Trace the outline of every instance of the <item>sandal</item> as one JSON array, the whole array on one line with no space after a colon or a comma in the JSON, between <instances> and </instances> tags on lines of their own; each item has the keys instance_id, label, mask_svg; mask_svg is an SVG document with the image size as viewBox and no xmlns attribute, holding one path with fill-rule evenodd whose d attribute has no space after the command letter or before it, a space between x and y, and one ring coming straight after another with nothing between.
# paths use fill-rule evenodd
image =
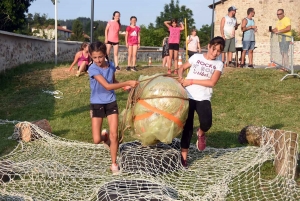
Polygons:
<instances>
[{"instance_id":1,"label":"sandal","mask_svg":"<svg viewBox=\"0 0 300 201\"><path fill-rule=\"evenodd\" d=\"M171 69L168 69L167 74L171 74Z\"/></svg>"},{"instance_id":2,"label":"sandal","mask_svg":"<svg viewBox=\"0 0 300 201\"><path fill-rule=\"evenodd\" d=\"M176 75L178 75L178 70L176 68L174 71L175 76Z\"/></svg>"},{"instance_id":3,"label":"sandal","mask_svg":"<svg viewBox=\"0 0 300 201\"><path fill-rule=\"evenodd\" d=\"M104 128L101 132L101 138L104 139L103 142L104 145L107 150L110 150L110 142L109 135L109 131L108 131L105 129Z\"/></svg>"}]
</instances>

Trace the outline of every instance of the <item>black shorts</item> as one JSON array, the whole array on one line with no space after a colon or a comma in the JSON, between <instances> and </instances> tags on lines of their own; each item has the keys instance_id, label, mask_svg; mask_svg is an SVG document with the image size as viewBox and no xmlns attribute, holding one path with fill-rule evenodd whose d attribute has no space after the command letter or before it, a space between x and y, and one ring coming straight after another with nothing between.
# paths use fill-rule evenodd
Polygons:
<instances>
[{"instance_id":1,"label":"black shorts","mask_svg":"<svg viewBox=\"0 0 300 201\"><path fill-rule=\"evenodd\" d=\"M188 50L188 54L189 58L195 54L199 52L195 52Z\"/></svg>"},{"instance_id":2,"label":"black shorts","mask_svg":"<svg viewBox=\"0 0 300 201\"><path fill-rule=\"evenodd\" d=\"M109 41L106 43L109 44L113 46L115 45L119 45L119 42L115 42L117 43Z\"/></svg>"},{"instance_id":3,"label":"black shorts","mask_svg":"<svg viewBox=\"0 0 300 201\"><path fill-rule=\"evenodd\" d=\"M179 48L179 44L173 43L169 43L169 50L177 50L178 52Z\"/></svg>"},{"instance_id":4,"label":"black shorts","mask_svg":"<svg viewBox=\"0 0 300 201\"><path fill-rule=\"evenodd\" d=\"M95 117L100 118L104 118L112 114L119 114L118 111L118 106L116 101L114 101L114 102L106 104L90 104L90 106L91 118Z\"/></svg>"}]
</instances>

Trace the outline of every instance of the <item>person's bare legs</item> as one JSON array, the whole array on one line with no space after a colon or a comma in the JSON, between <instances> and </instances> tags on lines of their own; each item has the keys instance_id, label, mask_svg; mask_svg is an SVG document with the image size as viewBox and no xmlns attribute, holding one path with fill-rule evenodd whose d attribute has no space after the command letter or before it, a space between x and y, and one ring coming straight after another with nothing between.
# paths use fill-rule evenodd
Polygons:
<instances>
[{"instance_id":1,"label":"person's bare legs","mask_svg":"<svg viewBox=\"0 0 300 201\"><path fill-rule=\"evenodd\" d=\"M242 53L241 58L241 62L242 68L245 64L245 62L246 50L243 50Z\"/></svg>"},{"instance_id":2,"label":"person's bare legs","mask_svg":"<svg viewBox=\"0 0 300 201\"><path fill-rule=\"evenodd\" d=\"M187 160L188 150L188 149L181 148L181 153L183 160Z\"/></svg>"},{"instance_id":3,"label":"person's bare legs","mask_svg":"<svg viewBox=\"0 0 300 201\"><path fill-rule=\"evenodd\" d=\"M109 57L111 48L113 46L110 44L106 44L107 52L108 57Z\"/></svg>"},{"instance_id":4,"label":"person's bare legs","mask_svg":"<svg viewBox=\"0 0 300 201\"><path fill-rule=\"evenodd\" d=\"M101 130L103 119L103 118L96 117L92 117L91 119L92 123L92 132L93 140L94 144L98 144L104 139L101 139Z\"/></svg>"},{"instance_id":5,"label":"person's bare legs","mask_svg":"<svg viewBox=\"0 0 300 201\"><path fill-rule=\"evenodd\" d=\"M118 59L118 53L119 45L115 45L113 46L114 52L114 63L117 68L119 66Z\"/></svg>"},{"instance_id":6,"label":"person's bare legs","mask_svg":"<svg viewBox=\"0 0 300 201\"><path fill-rule=\"evenodd\" d=\"M232 52L228 52L228 61L227 59L228 63L229 65L229 62L232 62Z\"/></svg>"},{"instance_id":7,"label":"person's bare legs","mask_svg":"<svg viewBox=\"0 0 300 201\"><path fill-rule=\"evenodd\" d=\"M166 64L168 68L168 64L169 56L165 56L163 59L162 66L165 67L166 67Z\"/></svg>"},{"instance_id":8,"label":"person's bare legs","mask_svg":"<svg viewBox=\"0 0 300 201\"><path fill-rule=\"evenodd\" d=\"M119 145L118 138L118 114L112 114L107 116L109 127L110 146L110 151L112 163L112 165L117 165L116 161L117 157L118 145Z\"/></svg>"},{"instance_id":9,"label":"person's bare legs","mask_svg":"<svg viewBox=\"0 0 300 201\"><path fill-rule=\"evenodd\" d=\"M132 63L132 56L133 46L128 46L128 67L131 67Z\"/></svg>"},{"instance_id":10,"label":"person's bare legs","mask_svg":"<svg viewBox=\"0 0 300 201\"><path fill-rule=\"evenodd\" d=\"M76 76L80 76L80 73L85 71L86 67L87 66L85 62L81 62L81 63L78 70L76 74Z\"/></svg>"},{"instance_id":11,"label":"person's bare legs","mask_svg":"<svg viewBox=\"0 0 300 201\"><path fill-rule=\"evenodd\" d=\"M248 51L249 65L253 65L253 50L248 50Z\"/></svg>"},{"instance_id":12,"label":"person's bare legs","mask_svg":"<svg viewBox=\"0 0 300 201\"><path fill-rule=\"evenodd\" d=\"M136 66L137 54L138 46L137 45L133 45L132 48L132 66L135 67Z\"/></svg>"},{"instance_id":13,"label":"person's bare legs","mask_svg":"<svg viewBox=\"0 0 300 201\"><path fill-rule=\"evenodd\" d=\"M174 50L174 63L175 69L175 73L177 73L178 67L178 50Z\"/></svg>"},{"instance_id":14,"label":"person's bare legs","mask_svg":"<svg viewBox=\"0 0 300 201\"><path fill-rule=\"evenodd\" d=\"M222 53L222 61L224 64L225 66L226 64L225 54L227 53L223 52Z\"/></svg>"},{"instance_id":15,"label":"person's bare legs","mask_svg":"<svg viewBox=\"0 0 300 201\"><path fill-rule=\"evenodd\" d=\"M168 70L171 70L173 56L174 50L169 50L169 54L168 65Z\"/></svg>"}]
</instances>

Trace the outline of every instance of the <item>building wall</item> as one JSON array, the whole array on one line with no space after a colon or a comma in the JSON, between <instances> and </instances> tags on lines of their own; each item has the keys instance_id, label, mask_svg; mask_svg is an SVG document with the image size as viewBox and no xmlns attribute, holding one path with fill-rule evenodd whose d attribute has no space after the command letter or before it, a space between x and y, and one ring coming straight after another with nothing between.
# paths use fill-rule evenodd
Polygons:
<instances>
[{"instance_id":1,"label":"building wall","mask_svg":"<svg viewBox=\"0 0 300 201\"><path fill-rule=\"evenodd\" d=\"M47 40L34 37L16 34L8 32L0 31L0 72L12 68L21 64L27 63L40 62L54 62L55 56L54 52L55 50L55 45L54 40ZM76 53L80 48L82 42L66 41L58 41L58 62L72 62ZM141 47L141 48L137 55L137 60L139 61L148 62L148 58L151 57L153 62L162 61L162 53L159 47ZM127 56L128 58L127 49L125 46L120 46L119 58L119 62L123 65L127 65ZM113 60L113 52L111 50L110 59Z\"/></svg>"},{"instance_id":2,"label":"building wall","mask_svg":"<svg viewBox=\"0 0 300 201\"><path fill-rule=\"evenodd\" d=\"M32 37L1 31L0 32L0 71L14 67L24 63L43 62L54 62L55 56L55 44L53 40L40 39L36 37ZM81 42L67 41L58 41L58 62L72 61L76 53L80 48Z\"/></svg>"},{"instance_id":3,"label":"building wall","mask_svg":"<svg viewBox=\"0 0 300 201\"><path fill-rule=\"evenodd\" d=\"M228 8L233 5L238 9L236 14L237 22L241 23L242 19L247 16L247 8L253 7L256 13L254 19L256 24L258 28L256 35L256 48L254 52L254 64L259 65L267 65L270 60L270 33L268 32L269 26L275 27L276 23L278 19L276 13L279 8L284 9L285 15L291 19L292 25L292 29L295 29L296 31L300 31L300 11L299 0L228 0L221 4L216 5L215 10L215 18L214 35L219 37L220 33L220 24L221 20L228 12ZM240 25L236 33L237 46L241 46L242 34L241 27ZM296 62L300 60L298 53L295 57ZM298 47L300 45L296 44L294 45Z\"/></svg>"}]
</instances>

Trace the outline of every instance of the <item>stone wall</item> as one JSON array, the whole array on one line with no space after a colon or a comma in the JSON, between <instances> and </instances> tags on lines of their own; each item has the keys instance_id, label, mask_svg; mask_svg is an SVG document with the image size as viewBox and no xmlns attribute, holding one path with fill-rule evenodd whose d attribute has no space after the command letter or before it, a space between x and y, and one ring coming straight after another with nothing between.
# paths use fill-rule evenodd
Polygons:
<instances>
[{"instance_id":1,"label":"stone wall","mask_svg":"<svg viewBox=\"0 0 300 201\"><path fill-rule=\"evenodd\" d=\"M55 43L53 40L47 40L34 37L16 34L8 32L0 31L0 72L5 70L25 63L42 62L54 62L55 57L54 53ZM81 42L67 41L58 41L58 62L72 62L76 53L80 48ZM162 61L162 53L160 47L141 47L137 55L137 61L148 62L148 58L151 57L153 62L158 62ZM119 48L119 62L123 64L123 65L127 65L127 56L128 56L126 47L121 45ZM113 57L113 51L112 49L110 56L111 60Z\"/></svg>"},{"instance_id":2,"label":"stone wall","mask_svg":"<svg viewBox=\"0 0 300 201\"><path fill-rule=\"evenodd\" d=\"M255 8L255 15L254 19L256 24L258 28L256 35L256 45L257 49L255 49L254 54L254 64L259 65L267 65L270 61L270 34L268 31L269 26L275 27L276 23L278 19L276 14L278 9L281 8L285 10L285 15L291 19L292 23L292 29L295 29L296 31L300 31L300 11L299 0L225 0L223 4L217 4L215 7L215 18L214 35L219 37L220 33L220 24L221 20L228 12L228 8L233 5L238 9L236 14L237 22L241 23L242 19L247 16L247 9L251 7ZM241 27L240 25L236 32L237 46L241 46L242 34ZM300 58L300 54L295 52L295 62L299 64ZM299 46L299 42L295 42L295 51Z\"/></svg>"},{"instance_id":3,"label":"stone wall","mask_svg":"<svg viewBox=\"0 0 300 201\"><path fill-rule=\"evenodd\" d=\"M0 31L0 72L10 68L17 66L24 63L41 62L54 62L55 56L54 52L55 44L53 40L47 40L41 39L34 37L21 35L2 31ZM58 41L58 62L72 61L76 52L79 50L81 44L80 42L66 41Z\"/></svg>"}]
</instances>

